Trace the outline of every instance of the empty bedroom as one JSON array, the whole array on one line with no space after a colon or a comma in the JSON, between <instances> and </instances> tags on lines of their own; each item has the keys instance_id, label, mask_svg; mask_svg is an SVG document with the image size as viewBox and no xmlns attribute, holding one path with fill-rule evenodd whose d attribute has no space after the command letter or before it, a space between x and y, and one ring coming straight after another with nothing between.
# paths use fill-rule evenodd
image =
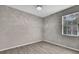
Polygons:
<instances>
[{"instance_id":1,"label":"empty bedroom","mask_svg":"<svg viewBox=\"0 0 79 59\"><path fill-rule=\"evenodd\" d=\"M0 5L0 54L78 54L79 52L79 5Z\"/></svg>"}]
</instances>

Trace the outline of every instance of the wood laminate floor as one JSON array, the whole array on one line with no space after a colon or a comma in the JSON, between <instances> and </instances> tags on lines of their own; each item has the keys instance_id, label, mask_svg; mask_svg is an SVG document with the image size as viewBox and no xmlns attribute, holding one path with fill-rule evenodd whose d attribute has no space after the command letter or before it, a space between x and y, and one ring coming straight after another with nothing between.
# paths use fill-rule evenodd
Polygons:
<instances>
[{"instance_id":1,"label":"wood laminate floor","mask_svg":"<svg viewBox=\"0 0 79 59\"><path fill-rule=\"evenodd\" d=\"M55 45L45 42L40 42L36 43L24 46L12 49L11 49L4 51L0 52L0 54L78 54L79 52L75 51L65 48Z\"/></svg>"}]
</instances>

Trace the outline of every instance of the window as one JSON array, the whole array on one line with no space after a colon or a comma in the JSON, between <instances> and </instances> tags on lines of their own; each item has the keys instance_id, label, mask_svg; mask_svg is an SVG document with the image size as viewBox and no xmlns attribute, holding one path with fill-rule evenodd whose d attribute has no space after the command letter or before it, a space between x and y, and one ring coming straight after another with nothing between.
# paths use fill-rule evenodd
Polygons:
<instances>
[{"instance_id":1,"label":"window","mask_svg":"<svg viewBox=\"0 0 79 59\"><path fill-rule=\"evenodd\" d=\"M70 14L63 16L62 17L62 33L63 35L72 36L79 36L79 12L77 12L75 13Z\"/></svg>"}]
</instances>

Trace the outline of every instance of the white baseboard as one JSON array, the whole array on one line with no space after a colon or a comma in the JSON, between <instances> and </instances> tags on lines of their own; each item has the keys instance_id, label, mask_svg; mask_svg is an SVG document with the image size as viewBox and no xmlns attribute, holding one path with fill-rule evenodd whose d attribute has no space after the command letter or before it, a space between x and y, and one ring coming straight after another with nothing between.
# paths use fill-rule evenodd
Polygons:
<instances>
[{"instance_id":1,"label":"white baseboard","mask_svg":"<svg viewBox=\"0 0 79 59\"><path fill-rule=\"evenodd\" d=\"M11 47L2 49L0 51L3 51L15 48L27 45L35 43L42 41L43 40L39 40L35 41L23 44Z\"/></svg>"},{"instance_id":2,"label":"white baseboard","mask_svg":"<svg viewBox=\"0 0 79 59\"><path fill-rule=\"evenodd\" d=\"M27 45L35 43L42 41L42 40L37 40L37 41L30 42L28 43L15 46L3 49L0 50L1 51L3 51L15 48ZM57 45L63 47L67 48L72 50L79 51L79 49L74 48L70 47L60 44L50 41L46 40L43 40L44 41L49 43Z\"/></svg>"},{"instance_id":3,"label":"white baseboard","mask_svg":"<svg viewBox=\"0 0 79 59\"><path fill-rule=\"evenodd\" d=\"M67 48L72 50L79 51L79 49L74 48L70 47L60 44L53 42L52 41L44 40L46 42L57 45L63 47Z\"/></svg>"}]
</instances>

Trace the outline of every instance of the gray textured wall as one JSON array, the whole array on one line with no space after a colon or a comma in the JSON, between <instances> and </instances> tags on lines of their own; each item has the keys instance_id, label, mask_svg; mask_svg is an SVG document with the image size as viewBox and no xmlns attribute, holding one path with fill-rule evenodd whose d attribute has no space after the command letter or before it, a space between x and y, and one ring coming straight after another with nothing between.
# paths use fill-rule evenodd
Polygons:
<instances>
[{"instance_id":1,"label":"gray textured wall","mask_svg":"<svg viewBox=\"0 0 79 59\"><path fill-rule=\"evenodd\" d=\"M28 44L33 42L37 42L41 40L42 38L42 19L38 17L31 15L27 13L25 13L15 9L7 7L8 6L0 6L0 50L3 49L4 49L16 46L24 44Z\"/></svg>"},{"instance_id":2,"label":"gray textured wall","mask_svg":"<svg viewBox=\"0 0 79 59\"><path fill-rule=\"evenodd\" d=\"M79 12L79 6L75 6L70 8L57 13L49 16L44 19L45 20L44 25L45 23L44 30L45 30L44 33L44 39L45 41L49 41L49 42L61 45L71 48L73 48L79 50L79 37L70 37L62 35L62 16L68 14L75 12Z\"/></svg>"}]
</instances>

